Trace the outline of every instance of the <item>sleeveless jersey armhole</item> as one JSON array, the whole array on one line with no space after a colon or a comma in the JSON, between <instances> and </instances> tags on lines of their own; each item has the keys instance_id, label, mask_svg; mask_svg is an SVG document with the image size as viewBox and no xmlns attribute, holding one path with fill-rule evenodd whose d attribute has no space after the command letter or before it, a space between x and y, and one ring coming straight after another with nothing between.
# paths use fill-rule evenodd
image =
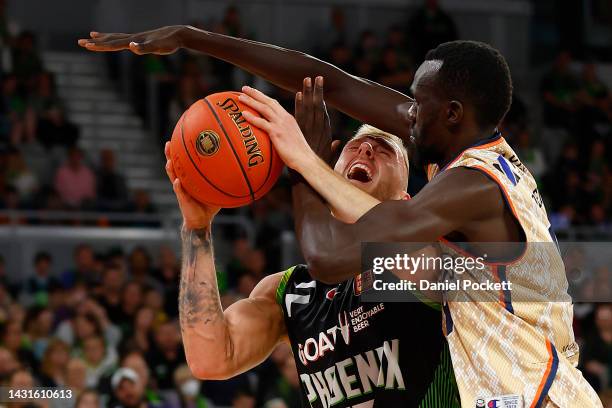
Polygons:
<instances>
[{"instance_id":1,"label":"sleeveless jersey armhole","mask_svg":"<svg viewBox=\"0 0 612 408\"><path fill-rule=\"evenodd\" d=\"M283 300L285 293L287 284L296 266L291 267L285 271L277 287L276 292L276 299L277 303L281 306L282 309L283 304Z\"/></svg>"}]
</instances>

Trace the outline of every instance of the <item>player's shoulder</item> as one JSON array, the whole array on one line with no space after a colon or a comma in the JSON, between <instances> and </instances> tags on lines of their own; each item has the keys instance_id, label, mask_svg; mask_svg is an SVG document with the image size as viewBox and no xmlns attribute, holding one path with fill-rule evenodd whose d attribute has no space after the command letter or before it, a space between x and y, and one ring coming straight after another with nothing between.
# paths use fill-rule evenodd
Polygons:
<instances>
[{"instance_id":1,"label":"player's shoulder","mask_svg":"<svg viewBox=\"0 0 612 408\"><path fill-rule=\"evenodd\" d=\"M302 279L305 272L307 275L307 267L304 265L295 265L285 270L269 275L262 279L256 286L251 293L250 297L262 297L269 298L281 303L283 297L290 281L294 281Z\"/></svg>"}]
</instances>

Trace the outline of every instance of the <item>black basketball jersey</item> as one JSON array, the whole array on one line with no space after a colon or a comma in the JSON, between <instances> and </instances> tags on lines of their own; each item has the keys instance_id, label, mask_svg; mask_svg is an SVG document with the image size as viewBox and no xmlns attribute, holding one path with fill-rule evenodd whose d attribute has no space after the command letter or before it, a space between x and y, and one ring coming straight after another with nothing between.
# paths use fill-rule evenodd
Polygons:
<instances>
[{"instance_id":1,"label":"black basketball jersey","mask_svg":"<svg viewBox=\"0 0 612 408\"><path fill-rule=\"evenodd\" d=\"M459 406L459 399L447 345L442 332L440 309L420 302L402 302L370 303L361 301L361 292L367 288L368 275L364 274L337 285L328 285L312 279L305 265L298 265L286 271L277 290L277 300L282 309L301 384L304 407L405 407L442 408Z\"/></svg>"}]
</instances>

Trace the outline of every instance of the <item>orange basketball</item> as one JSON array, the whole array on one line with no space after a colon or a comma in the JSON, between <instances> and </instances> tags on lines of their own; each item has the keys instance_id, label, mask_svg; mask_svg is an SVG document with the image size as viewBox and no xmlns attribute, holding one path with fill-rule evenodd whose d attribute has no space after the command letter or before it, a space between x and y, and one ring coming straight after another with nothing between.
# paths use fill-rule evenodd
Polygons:
<instances>
[{"instance_id":1,"label":"orange basketball","mask_svg":"<svg viewBox=\"0 0 612 408\"><path fill-rule=\"evenodd\" d=\"M276 182L283 168L283 163L274 148L267 134L261 130L252 126L243 118L242 111L250 109L238 101L239 92L221 92L209 96L196 102L185 111L175 126L170 145L170 152L175 172L185 190L198 201L220 207L239 207L250 203L266 194Z\"/></svg>"}]
</instances>

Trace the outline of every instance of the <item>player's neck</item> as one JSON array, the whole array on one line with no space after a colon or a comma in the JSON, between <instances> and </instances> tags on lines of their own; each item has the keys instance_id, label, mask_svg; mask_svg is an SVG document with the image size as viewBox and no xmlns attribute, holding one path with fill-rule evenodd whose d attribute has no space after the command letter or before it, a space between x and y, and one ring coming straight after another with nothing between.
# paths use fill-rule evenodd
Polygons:
<instances>
[{"instance_id":1,"label":"player's neck","mask_svg":"<svg viewBox=\"0 0 612 408\"><path fill-rule=\"evenodd\" d=\"M490 140L496 139L501 134L495 129L487 129L485 130L475 129L468 132L464 132L457 137L455 142L451 148L447 150L448 153L443 158L442 162L438 163L439 168L444 168L449 163L459 156L465 150L477 145L486 144Z\"/></svg>"}]
</instances>

